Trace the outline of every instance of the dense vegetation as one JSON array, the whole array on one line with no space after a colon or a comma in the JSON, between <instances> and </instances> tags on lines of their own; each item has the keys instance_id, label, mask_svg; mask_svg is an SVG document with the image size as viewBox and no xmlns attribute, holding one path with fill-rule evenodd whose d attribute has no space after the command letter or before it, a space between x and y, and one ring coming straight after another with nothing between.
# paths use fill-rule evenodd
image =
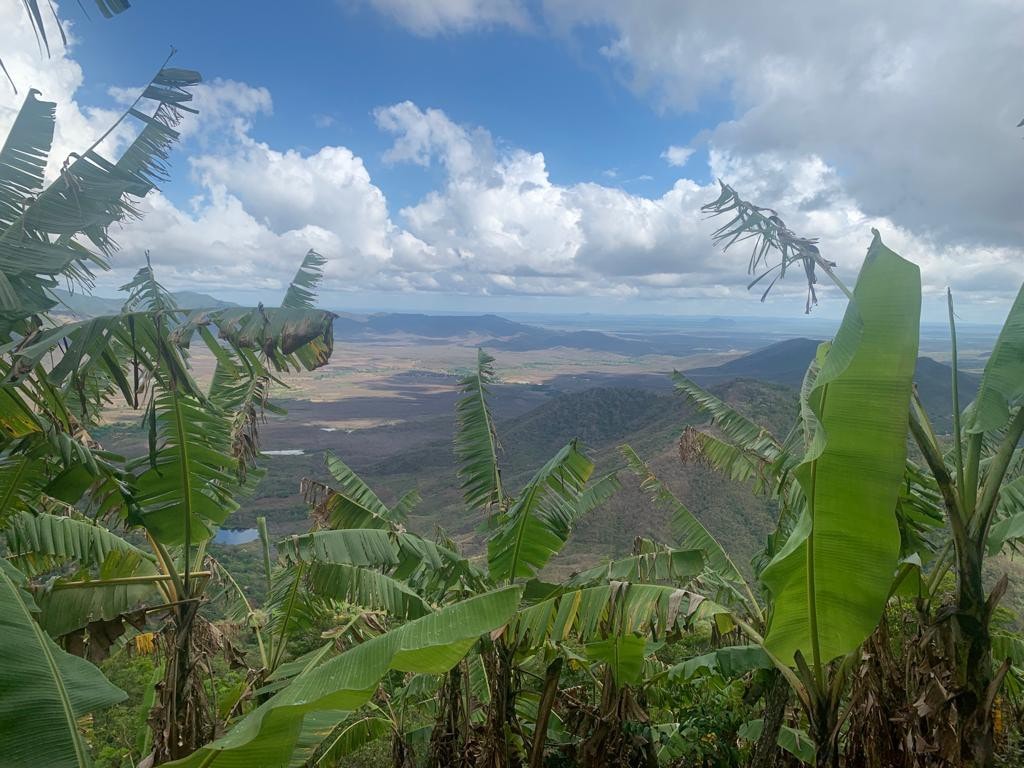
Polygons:
<instances>
[{"instance_id":1,"label":"dense vegetation","mask_svg":"<svg viewBox=\"0 0 1024 768\"><path fill-rule=\"evenodd\" d=\"M484 350L461 384L454 449L457 486L465 516L480 528L481 552L466 554L445 532L417 535L405 524L421 499L413 487L389 504L338 456L327 456L328 483L310 477L302 485L309 532L273 543L262 518L257 557L217 559L210 544L258 478L259 432L272 384L287 373L322 366L331 356L334 315L313 307L324 258L310 250L278 307L183 309L161 285L148 261L129 284L121 311L67 324L53 320L60 282L86 289L114 247L107 230L159 181L198 73L164 67L122 118L140 123L136 138L115 161L88 147L48 185L43 177L55 125L55 106L30 93L0 153L0 521L5 547L0 569L0 756L8 766L152 765L265 766L364 764L466 766L918 766L1019 764L1023 643L1001 602L1007 577L992 578L992 558L1024 535L1021 436L1024 428L1024 290L1015 301L970 404L962 408L954 338L950 432L941 436L914 386L922 286L918 269L874 237L854 288L842 285L811 239L795 236L774 212L751 205L726 186L707 210L730 217L716 235L721 242L753 241L752 272L798 270L807 277L809 311L819 271L837 283L850 302L836 338L821 345L802 381L793 429L760 424L678 373L675 389L710 421L681 432L680 457L745 483L775 511L775 529L749 567L674 494L633 446L621 445L617 469L601 475L577 438L517 452L521 465L508 471L489 401L496 363ZM670 539L638 537L627 555L560 577L549 567L584 520L628 483L640 487L650 508L671 522ZM143 431L132 456L113 455L92 437L113 404L138 411ZM589 440L605 435L627 411L643 423L665 406L662 397L627 392L625 407L578 427ZM200 383L189 366L194 345L217 359L212 380ZM530 441L529 422L504 430L503 440ZM262 583L259 600L239 587L242 576Z\"/></svg>"}]
</instances>

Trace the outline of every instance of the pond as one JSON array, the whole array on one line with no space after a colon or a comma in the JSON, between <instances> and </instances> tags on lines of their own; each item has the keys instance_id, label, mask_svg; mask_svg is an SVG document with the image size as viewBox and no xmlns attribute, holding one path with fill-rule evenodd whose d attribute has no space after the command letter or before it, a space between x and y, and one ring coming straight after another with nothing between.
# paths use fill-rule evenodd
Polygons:
<instances>
[{"instance_id":1,"label":"pond","mask_svg":"<svg viewBox=\"0 0 1024 768\"><path fill-rule=\"evenodd\" d=\"M239 545L251 542L257 539L259 534L256 528L245 528L243 529L221 529L217 531L213 541L215 544L228 545Z\"/></svg>"}]
</instances>

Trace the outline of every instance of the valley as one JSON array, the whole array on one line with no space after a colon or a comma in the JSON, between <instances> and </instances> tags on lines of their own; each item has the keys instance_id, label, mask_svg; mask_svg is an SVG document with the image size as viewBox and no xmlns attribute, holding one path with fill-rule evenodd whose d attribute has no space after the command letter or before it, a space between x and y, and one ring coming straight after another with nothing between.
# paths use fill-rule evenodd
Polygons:
<instances>
[{"instance_id":1,"label":"valley","mask_svg":"<svg viewBox=\"0 0 1024 768\"><path fill-rule=\"evenodd\" d=\"M505 483L517 490L559 448L578 437L603 474L624 467L617 446L629 442L716 536L729 543L744 571L774 525L771 505L708 468L680 463L677 443L685 426L707 421L672 390L671 370L679 370L782 438L796 419L798 385L820 341L802 337L778 339L792 324L766 331L746 320L631 320L624 329L608 318L600 330L581 330L566 319L549 319L551 328L515 322L496 316L438 316L389 314L357 319L342 315L335 323L335 352L330 363L315 372L293 377L273 394L288 415L269 415L260 436L265 474L231 520L234 527L251 528L264 515L274 538L301 533L309 527L308 509L298 491L303 476L328 481L323 455L331 451L361 475L388 504L414 488L423 498L409 520L410 529L428 536L441 529L470 554L481 554L480 520L464 514L452 445L459 380L473 366L478 345L495 355L499 383L491 391ZM635 537L667 538L667 518L653 507L625 471L622 490L582 522L565 550L548 567L553 576L564 576L599 561L627 553ZM950 369L930 356L918 360L918 388L938 430L949 429ZM117 450L144 451L145 436L128 413L122 412L97 436ZM962 370L959 389L965 403L977 388L977 374ZM212 375L213 361L197 351L192 361L200 377ZM940 350L940 332L921 348ZM232 550L258 547L252 542L217 547ZM810 328L828 332L828 323L820 322ZM992 341L982 330L979 345Z\"/></svg>"}]
</instances>

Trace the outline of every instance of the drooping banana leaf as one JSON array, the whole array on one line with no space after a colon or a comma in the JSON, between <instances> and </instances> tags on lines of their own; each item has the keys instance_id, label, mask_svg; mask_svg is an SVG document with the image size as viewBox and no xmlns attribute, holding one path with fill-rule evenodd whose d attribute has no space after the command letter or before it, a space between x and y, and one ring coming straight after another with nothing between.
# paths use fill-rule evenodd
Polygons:
<instances>
[{"instance_id":1,"label":"drooping banana leaf","mask_svg":"<svg viewBox=\"0 0 1024 768\"><path fill-rule=\"evenodd\" d=\"M726 646L693 658L672 666L666 672L669 677L687 680L703 671L716 673L726 678L734 678L756 669L774 669L772 661L760 646L754 645L745 646Z\"/></svg>"},{"instance_id":2,"label":"drooping banana leaf","mask_svg":"<svg viewBox=\"0 0 1024 768\"><path fill-rule=\"evenodd\" d=\"M391 567L399 564L398 546L390 532L378 529L344 529L319 531L292 537L279 541L276 546L278 557L287 562L327 563L360 566Z\"/></svg>"},{"instance_id":3,"label":"drooping banana leaf","mask_svg":"<svg viewBox=\"0 0 1024 768\"><path fill-rule=\"evenodd\" d=\"M157 575L157 568L151 556L97 524L81 518L44 514L19 513L4 533L10 561L28 576L39 575L65 564L74 564L75 572L54 581L36 600L40 610L39 623L52 636L61 637L94 621L111 621L128 613L155 594L156 582L144 579ZM131 583L117 580L131 578Z\"/></svg>"},{"instance_id":4,"label":"drooping banana leaf","mask_svg":"<svg viewBox=\"0 0 1024 768\"><path fill-rule=\"evenodd\" d=\"M679 584L700 574L704 567L704 556L701 550L664 549L610 561L573 575L563 584L567 588L594 585L601 582L620 581L635 583L647 583L668 582Z\"/></svg>"},{"instance_id":5,"label":"drooping banana leaf","mask_svg":"<svg viewBox=\"0 0 1024 768\"><path fill-rule=\"evenodd\" d=\"M492 578L499 581L533 577L565 543L576 519L578 501L593 470L593 463L578 449L575 441L563 448L538 472L507 511L497 514L495 528L487 543L489 571Z\"/></svg>"},{"instance_id":6,"label":"drooping banana leaf","mask_svg":"<svg viewBox=\"0 0 1024 768\"><path fill-rule=\"evenodd\" d=\"M644 633L653 638L663 637L666 633L696 621L707 620L716 622L722 632L733 628L729 610L697 593L673 586L613 582L605 585L561 591L520 610L510 628L512 635L520 642L539 645L549 641L558 643L573 638L585 642L615 633Z\"/></svg>"},{"instance_id":7,"label":"drooping banana leaf","mask_svg":"<svg viewBox=\"0 0 1024 768\"><path fill-rule=\"evenodd\" d=\"M807 499L804 512L784 547L761 574L775 601L765 642L766 649L789 664L798 652L820 672L827 662L856 648L875 628L888 598L899 555L900 539L895 510L905 467L907 423L919 334L920 270L884 246L876 233L858 279L853 298L832 346L828 348L815 383L808 396L805 418L810 437L804 460L794 471Z\"/></svg>"},{"instance_id":8,"label":"drooping banana leaf","mask_svg":"<svg viewBox=\"0 0 1024 768\"><path fill-rule=\"evenodd\" d=\"M229 308L212 311L208 316L222 337L238 348L262 351L278 370L286 370L291 366L312 370L326 364L333 353L333 328L335 315L329 311L296 307L260 308Z\"/></svg>"},{"instance_id":9,"label":"drooping banana leaf","mask_svg":"<svg viewBox=\"0 0 1024 768\"><path fill-rule=\"evenodd\" d=\"M455 439L455 451L459 466L459 475L466 505L473 509L488 507L493 504L501 505L504 499L498 455L499 446L493 419L487 402L488 388L494 381L494 359L481 348L478 353L476 370L459 382L463 396L455 407L458 426Z\"/></svg>"},{"instance_id":10,"label":"drooping banana leaf","mask_svg":"<svg viewBox=\"0 0 1024 768\"><path fill-rule=\"evenodd\" d=\"M307 568L306 583L313 594L373 610L383 611L398 619L415 619L432 612L427 602L403 582L373 568L334 563L316 563Z\"/></svg>"},{"instance_id":11,"label":"drooping banana leaf","mask_svg":"<svg viewBox=\"0 0 1024 768\"><path fill-rule=\"evenodd\" d=\"M134 462L133 467L144 468L135 480L135 499L141 511L137 521L165 545L177 545L188 541L193 545L210 538L215 527L220 525L237 506L232 494L239 482L234 471L235 461L230 454L229 420L211 405L176 391L161 391L155 396L153 420L158 443L154 454Z\"/></svg>"},{"instance_id":12,"label":"drooping banana leaf","mask_svg":"<svg viewBox=\"0 0 1024 768\"><path fill-rule=\"evenodd\" d=\"M72 562L81 567L101 566L112 552L132 553L152 567L151 574L156 572L152 556L95 522L78 516L64 516L44 513L34 514L22 512L16 515L3 532L9 561L30 577L49 571L65 563Z\"/></svg>"},{"instance_id":13,"label":"drooping banana leaf","mask_svg":"<svg viewBox=\"0 0 1024 768\"><path fill-rule=\"evenodd\" d=\"M366 642L299 675L285 688L240 721L223 737L173 765L210 768L251 768L254 764L266 768L288 765L306 713L333 710L353 711L367 702L388 670L442 674L458 663L480 636L503 626L512 615L519 601L520 588L511 587L484 594L450 606L433 614L408 623Z\"/></svg>"},{"instance_id":14,"label":"drooping banana leaf","mask_svg":"<svg viewBox=\"0 0 1024 768\"><path fill-rule=\"evenodd\" d=\"M1010 417L1010 409L1019 404L1024 394L1024 286L1022 286L1011 308L990 356L986 364L976 398L965 410L963 426L966 433L985 433L1004 428Z\"/></svg>"},{"instance_id":15,"label":"drooping banana leaf","mask_svg":"<svg viewBox=\"0 0 1024 768\"><path fill-rule=\"evenodd\" d=\"M6 561L0 560L0 655L3 659L0 669L0 759L9 768L35 768L40 765L55 768L86 768L92 764L87 743L78 726L78 718L113 705L125 699L127 695L107 681L96 667L84 660L63 652L33 619L34 604L26 589L26 578Z\"/></svg>"}]
</instances>

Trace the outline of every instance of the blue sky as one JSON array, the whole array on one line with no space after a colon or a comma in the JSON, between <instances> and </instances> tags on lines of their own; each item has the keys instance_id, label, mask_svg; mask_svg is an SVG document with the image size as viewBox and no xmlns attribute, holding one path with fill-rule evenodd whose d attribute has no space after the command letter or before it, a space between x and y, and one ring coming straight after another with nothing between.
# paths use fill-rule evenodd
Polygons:
<instances>
[{"instance_id":1,"label":"blue sky","mask_svg":"<svg viewBox=\"0 0 1024 768\"><path fill-rule=\"evenodd\" d=\"M988 0L963 7L954 30L921 1L823 4L796 0L731 13L712 2L580 0L343 0L286 4L139 0L119 18L86 20L75 3L61 4L73 44L40 59L18 0L0 0L4 59L14 77L60 103L56 156L83 146L112 120L126 95L142 84L174 44L176 65L201 70L207 83L195 90L201 116L185 123L171 181L142 205L146 216L120 232L121 251L98 290L109 293L150 249L166 282L244 301L274 301L306 247L315 247L329 257L324 299L335 308L490 311L791 315L803 309L803 290L797 281L781 286L764 306L746 290L746 253L715 251L699 206L716 195L716 176L725 179L749 198L777 209L795 231L820 238L823 250L851 282L875 226L890 245L922 266L926 317L941 318L945 285L952 285L967 320L999 321L1024 276L1018 197L1023 143L1015 125L1024 109L1013 74L1024 23L1024 7ZM0 128L12 118L20 97L0 94ZM821 314L839 315L843 304L826 288ZM115 154L131 136L119 131L105 149Z\"/></svg>"},{"instance_id":2,"label":"blue sky","mask_svg":"<svg viewBox=\"0 0 1024 768\"><path fill-rule=\"evenodd\" d=\"M410 205L437 183L438 174L382 162L381 156L392 142L377 128L372 113L377 107L407 100L441 108L456 122L485 126L501 141L546 153L552 180L563 184L589 180L627 185L631 190L654 195L672 184L678 176L659 156L670 144L685 145L730 115L726 100L711 93L696 112L661 110L623 83L597 51L608 41L608 30L587 28L574 33L572 40L537 31L525 34L500 26L462 35L422 38L368 8L332 2L292 3L287 11L240 12L238 4L186 0L174 3L140 2L116 19L86 21L74 7L67 12L81 38L75 56L88 75L85 92L97 105L109 100L107 88L125 84L127 62L139 76L160 64L164 48L177 47L175 65L198 69L209 78L219 77L266 87L273 94L274 116L259 120L258 137L274 146L313 149L335 142L358 149L372 175L396 206ZM705 182L710 175L700 156L694 155L695 176Z\"/></svg>"}]
</instances>

